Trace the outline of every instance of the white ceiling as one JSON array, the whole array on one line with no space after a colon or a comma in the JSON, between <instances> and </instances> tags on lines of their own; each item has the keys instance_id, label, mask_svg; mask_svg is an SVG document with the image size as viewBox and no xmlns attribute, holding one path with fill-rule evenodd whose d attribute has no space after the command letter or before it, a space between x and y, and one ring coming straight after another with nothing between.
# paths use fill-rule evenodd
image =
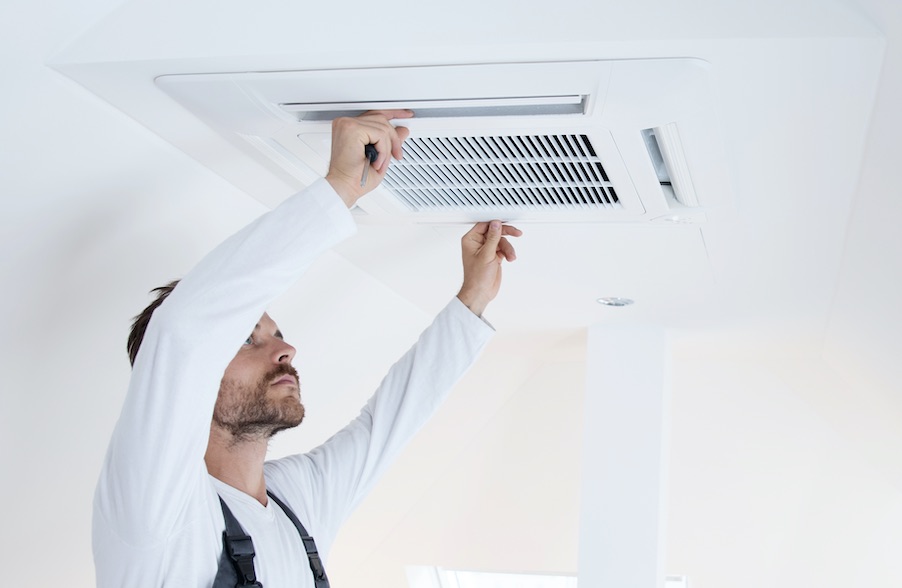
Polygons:
<instances>
[{"instance_id":1,"label":"white ceiling","mask_svg":"<svg viewBox=\"0 0 902 588\"><path fill-rule=\"evenodd\" d=\"M128 378L124 342L128 321L145 303L147 290L183 273L213 245L295 188L246 158L154 87L153 77L160 74L519 61L694 57L710 62L735 212L692 227L524 224L516 263L507 268L503 292L487 314L500 333L481 360L343 532L332 556L330 574L340 584L401 585L405 564L511 571L576 572L581 429L586 425L581 409L587 326L612 323L662 325L674 336L667 572L689 575L693 586L898 586L902 578L894 562L902 545L902 379L901 240L894 225L902 210L894 183L902 116L902 7L890 0L761 2L740 6L714 2L460 3L438 9L411 2L374 12L366 6L287 3L105 1L33 3L13 0L2 6L3 149L0 167L5 214L1 215L4 343L0 421L7 527L0 549L21 555L12 577L24 585L93 585L89 535L91 492ZM454 292L459 281L457 239L462 227L361 225L359 235L325 256L271 312L298 347L310 419L272 444L276 454L311 446L351 418L386 368ZM630 296L638 304L622 310L602 309L593 299L605 295ZM227 181L210 170L219 165L238 170ZM201 164L172 145L188 143Z\"/></svg>"}]
</instances>

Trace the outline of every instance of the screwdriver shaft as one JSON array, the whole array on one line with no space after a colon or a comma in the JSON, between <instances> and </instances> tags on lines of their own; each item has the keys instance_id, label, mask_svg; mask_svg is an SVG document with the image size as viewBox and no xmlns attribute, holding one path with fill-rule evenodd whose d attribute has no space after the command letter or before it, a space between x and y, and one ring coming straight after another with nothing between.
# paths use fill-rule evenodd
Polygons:
<instances>
[{"instance_id":1,"label":"screwdriver shaft","mask_svg":"<svg viewBox=\"0 0 902 588\"><path fill-rule=\"evenodd\" d=\"M361 179L360 187L363 188L366 186L369 168L374 163L378 156L378 152L373 144L367 144L365 148L365 154L367 161L364 167Z\"/></svg>"}]
</instances>

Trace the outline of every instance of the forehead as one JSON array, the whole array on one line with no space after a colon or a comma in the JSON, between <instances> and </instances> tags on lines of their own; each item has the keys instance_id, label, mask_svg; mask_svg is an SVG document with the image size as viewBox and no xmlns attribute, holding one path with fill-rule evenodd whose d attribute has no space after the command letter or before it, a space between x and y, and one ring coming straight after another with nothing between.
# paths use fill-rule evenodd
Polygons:
<instances>
[{"instance_id":1,"label":"forehead","mask_svg":"<svg viewBox=\"0 0 902 588\"><path fill-rule=\"evenodd\" d=\"M261 329L271 333L279 330L277 325L273 319L267 313L263 313L257 325Z\"/></svg>"}]
</instances>

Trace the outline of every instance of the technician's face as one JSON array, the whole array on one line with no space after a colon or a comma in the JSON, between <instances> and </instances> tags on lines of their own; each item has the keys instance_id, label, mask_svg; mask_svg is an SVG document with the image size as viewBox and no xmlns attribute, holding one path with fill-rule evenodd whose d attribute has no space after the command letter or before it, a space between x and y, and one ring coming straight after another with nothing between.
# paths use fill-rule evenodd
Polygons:
<instances>
[{"instance_id":1,"label":"technician's face","mask_svg":"<svg viewBox=\"0 0 902 588\"><path fill-rule=\"evenodd\" d=\"M213 415L213 423L229 432L238 440L267 439L279 431L297 426L304 419L304 408L300 400L299 380L296 370L290 365L297 351L282 339L282 334L269 316L265 313L225 371Z\"/></svg>"}]
</instances>

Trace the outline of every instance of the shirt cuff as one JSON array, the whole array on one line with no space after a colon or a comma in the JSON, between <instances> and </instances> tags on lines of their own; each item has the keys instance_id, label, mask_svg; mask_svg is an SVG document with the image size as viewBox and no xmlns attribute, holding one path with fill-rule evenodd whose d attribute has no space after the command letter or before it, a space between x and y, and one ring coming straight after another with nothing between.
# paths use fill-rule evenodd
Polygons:
<instances>
[{"instance_id":1,"label":"shirt cuff","mask_svg":"<svg viewBox=\"0 0 902 588\"><path fill-rule=\"evenodd\" d=\"M477 315L473 312L455 295L449 305L449 307L454 309L453 311L459 315L464 322L469 322L474 323L478 321L490 329L494 332L495 330L494 326L482 316Z\"/></svg>"}]
</instances>

